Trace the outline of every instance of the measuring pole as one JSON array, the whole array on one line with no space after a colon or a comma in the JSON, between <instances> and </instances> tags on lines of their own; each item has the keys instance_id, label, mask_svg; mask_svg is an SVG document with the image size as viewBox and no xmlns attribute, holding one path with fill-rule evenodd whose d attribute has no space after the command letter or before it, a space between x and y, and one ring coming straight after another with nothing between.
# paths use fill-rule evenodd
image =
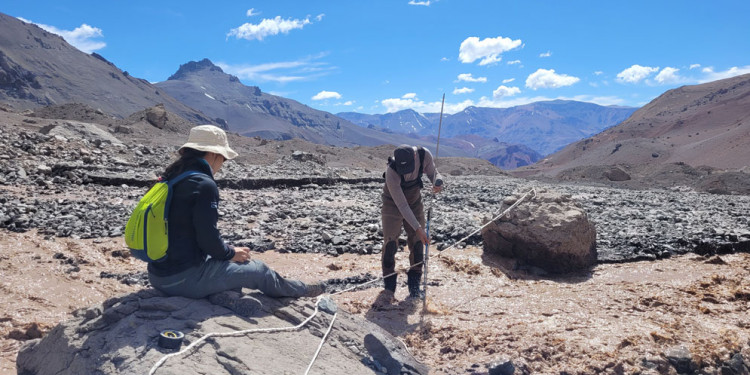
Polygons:
<instances>
[{"instance_id":1,"label":"measuring pole","mask_svg":"<svg viewBox=\"0 0 750 375\"><path fill-rule=\"evenodd\" d=\"M434 158L434 162L436 163L438 154L439 152L439 144L441 129L442 125L442 121L444 104L445 94L443 94L443 96L441 106L441 111L439 121L439 128L438 132L436 150Z\"/></svg>"},{"instance_id":2,"label":"measuring pole","mask_svg":"<svg viewBox=\"0 0 750 375\"><path fill-rule=\"evenodd\" d=\"M426 310L427 285L428 275L429 244L425 244L424 257L423 264L424 262L424 270L423 287L424 291L423 296L423 312L427 311ZM437 163L437 157L439 150L439 145L440 135L442 124L443 110L444 106L445 94L443 94L439 122L439 128L436 147L436 151L432 161L435 166ZM432 207L429 207L428 212L426 226L426 235L429 242L429 229Z\"/></svg>"},{"instance_id":3,"label":"measuring pole","mask_svg":"<svg viewBox=\"0 0 750 375\"><path fill-rule=\"evenodd\" d=\"M424 257L423 264L424 262L424 281L423 285L424 289L423 298L423 313L426 312L427 280L429 251L429 244L425 244ZM432 208L431 206L428 210L427 219L425 229L426 235L429 240L429 231Z\"/></svg>"}]
</instances>

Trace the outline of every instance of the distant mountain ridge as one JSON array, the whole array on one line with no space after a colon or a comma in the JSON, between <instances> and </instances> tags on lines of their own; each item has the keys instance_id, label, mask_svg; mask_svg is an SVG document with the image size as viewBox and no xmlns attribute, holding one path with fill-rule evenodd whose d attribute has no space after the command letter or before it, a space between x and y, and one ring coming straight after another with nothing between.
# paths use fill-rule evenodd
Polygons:
<instances>
[{"instance_id":1,"label":"distant mountain ridge","mask_svg":"<svg viewBox=\"0 0 750 375\"><path fill-rule=\"evenodd\" d=\"M155 84L184 103L212 117L215 122L222 124L230 131L245 135L278 140L300 138L316 143L337 146L368 146L409 143L434 149L437 139L428 135L423 137L374 127L360 127L349 121L326 112L314 109L293 100L265 93L258 87L245 85L236 77L226 73L208 59L184 63L167 81ZM496 166L507 169L530 164L542 157L526 147L484 140L477 136L473 142L482 145L481 149L466 141L444 137L440 155L451 156L476 157L487 160L493 158ZM514 152L506 153L510 146Z\"/></svg>"},{"instance_id":2,"label":"distant mountain ridge","mask_svg":"<svg viewBox=\"0 0 750 375\"><path fill-rule=\"evenodd\" d=\"M451 137L470 134L513 144L523 144L543 155L547 155L573 142L592 135L626 120L637 109L628 107L605 107L590 103L560 100L530 103L526 105L506 108L467 107L463 111L453 114L443 114L441 136ZM340 117L345 118L361 126L379 127L401 132L414 133L421 135L434 135L438 133L439 113L427 113L421 114L412 110L405 110L392 113L377 115L367 115L351 112L337 113Z\"/></svg>"},{"instance_id":3,"label":"distant mountain ridge","mask_svg":"<svg viewBox=\"0 0 750 375\"><path fill-rule=\"evenodd\" d=\"M206 116L176 100L165 92L144 80L132 77L98 54L86 54L70 45L61 37L8 15L0 13L0 100L18 110L29 109L50 105L59 105L76 102L85 104L121 118L155 105L163 103L166 109L194 123L205 123L211 121Z\"/></svg>"},{"instance_id":4,"label":"distant mountain ridge","mask_svg":"<svg viewBox=\"0 0 750 375\"><path fill-rule=\"evenodd\" d=\"M315 143L339 146L374 145L389 143L403 143L403 137L357 126L346 120L326 112L317 110L290 99L264 93L256 86L246 86L236 77L226 73L208 59L182 64L176 73L166 81L156 83L157 86L187 105L200 110L213 118L216 122L224 125L228 130L247 136L259 136L264 138L281 140L295 138L301 138Z\"/></svg>"}]
</instances>

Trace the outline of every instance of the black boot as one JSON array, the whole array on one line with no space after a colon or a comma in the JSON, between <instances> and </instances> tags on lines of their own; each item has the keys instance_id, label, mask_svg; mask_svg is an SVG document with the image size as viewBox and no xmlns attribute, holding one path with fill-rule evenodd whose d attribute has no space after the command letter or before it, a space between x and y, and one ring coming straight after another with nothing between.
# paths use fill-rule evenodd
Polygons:
<instances>
[{"instance_id":1,"label":"black boot","mask_svg":"<svg viewBox=\"0 0 750 375\"><path fill-rule=\"evenodd\" d=\"M419 299L423 298L423 294L420 289L420 280L422 275L418 273L412 272L408 272L407 275L408 277L407 282L409 293L409 298L419 298Z\"/></svg>"},{"instance_id":2,"label":"black boot","mask_svg":"<svg viewBox=\"0 0 750 375\"><path fill-rule=\"evenodd\" d=\"M395 293L397 282L397 275L390 275L392 276L385 277L384 280L384 289L389 291Z\"/></svg>"}]
</instances>

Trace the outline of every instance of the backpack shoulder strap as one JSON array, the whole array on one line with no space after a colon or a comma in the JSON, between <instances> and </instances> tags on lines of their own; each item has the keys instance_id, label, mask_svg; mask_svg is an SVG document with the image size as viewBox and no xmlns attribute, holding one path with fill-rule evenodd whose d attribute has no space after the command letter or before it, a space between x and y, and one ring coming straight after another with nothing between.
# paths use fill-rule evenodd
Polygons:
<instances>
[{"instance_id":1,"label":"backpack shoulder strap","mask_svg":"<svg viewBox=\"0 0 750 375\"><path fill-rule=\"evenodd\" d=\"M420 179L423 174L423 169L425 154L425 149L421 146L419 146L418 149L419 158L420 162L419 171L418 175Z\"/></svg>"},{"instance_id":2,"label":"backpack shoulder strap","mask_svg":"<svg viewBox=\"0 0 750 375\"><path fill-rule=\"evenodd\" d=\"M176 176L172 178L165 181L169 186L170 188L184 179L192 175L199 174L206 174L201 172L193 170L187 170Z\"/></svg>"},{"instance_id":3,"label":"backpack shoulder strap","mask_svg":"<svg viewBox=\"0 0 750 375\"><path fill-rule=\"evenodd\" d=\"M168 191L165 204L164 214L164 218L165 222L168 221L168 214L170 210L173 186L188 177L193 175L200 174L205 175L205 173L193 170L188 170L170 179L165 182L168 187Z\"/></svg>"}]
</instances>

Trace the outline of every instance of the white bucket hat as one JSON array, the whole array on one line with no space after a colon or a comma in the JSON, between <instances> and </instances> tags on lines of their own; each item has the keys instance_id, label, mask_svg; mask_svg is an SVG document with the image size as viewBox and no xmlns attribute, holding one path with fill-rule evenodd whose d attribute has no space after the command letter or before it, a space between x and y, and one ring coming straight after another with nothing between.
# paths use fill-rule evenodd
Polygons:
<instances>
[{"instance_id":1,"label":"white bucket hat","mask_svg":"<svg viewBox=\"0 0 750 375\"><path fill-rule=\"evenodd\" d=\"M222 155L225 159L230 160L238 156L236 152L230 148L228 142L226 134L223 130L213 125L201 125L192 128L189 135L188 141L180 147L180 151L184 148L191 148L199 151L210 152Z\"/></svg>"}]
</instances>

